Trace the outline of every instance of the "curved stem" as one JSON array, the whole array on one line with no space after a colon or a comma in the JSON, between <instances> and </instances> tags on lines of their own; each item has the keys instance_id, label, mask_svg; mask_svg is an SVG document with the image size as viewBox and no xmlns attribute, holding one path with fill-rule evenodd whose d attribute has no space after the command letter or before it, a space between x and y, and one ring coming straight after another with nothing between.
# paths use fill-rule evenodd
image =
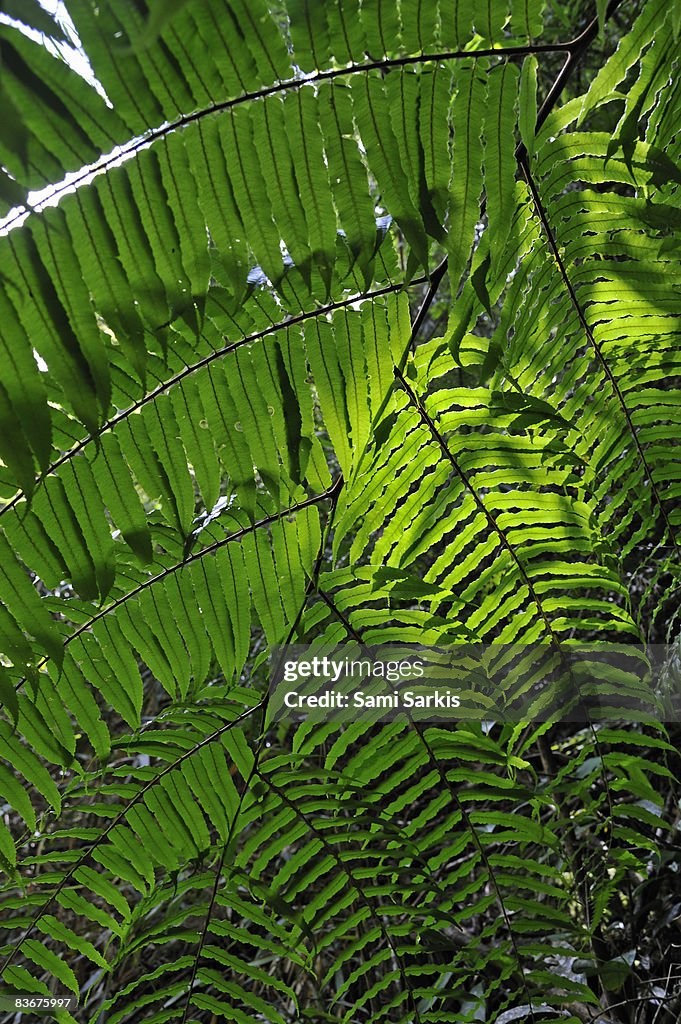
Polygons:
<instances>
[{"instance_id":1,"label":"curved stem","mask_svg":"<svg viewBox=\"0 0 681 1024\"><path fill-rule=\"evenodd\" d=\"M619 385L607 361L587 319L569 275L536 183L532 174L527 158L524 154L520 160L521 169L530 190L535 210L546 236L548 244L562 280L583 331L595 354L597 360L620 406L639 458L649 483L653 497L659 509L671 542L680 556L681 548L658 489L630 413Z\"/></svg>"},{"instance_id":2,"label":"curved stem","mask_svg":"<svg viewBox=\"0 0 681 1024\"><path fill-rule=\"evenodd\" d=\"M168 379L159 381L158 385L135 402L106 421L96 434L88 434L60 456L34 479L37 486L93 443L168 390L179 384L192 374L248 344L270 337L278 332L349 306L361 299L372 299L393 293L407 287L423 284L429 280L426 275L412 279L407 285L403 282L392 284L364 293L355 294L345 299L336 301L311 311L297 314L261 330L253 333L212 351L194 363L188 365ZM0 518L25 499L25 492L20 491L0 509Z\"/></svg>"},{"instance_id":3,"label":"curved stem","mask_svg":"<svg viewBox=\"0 0 681 1024\"><path fill-rule=\"evenodd\" d=\"M208 116L254 101L300 88L306 85L321 83L372 71L448 61L482 57L509 58L556 52L570 52L581 45L584 33L572 41L501 48L449 51L396 58L391 58L352 64L346 67L330 69L290 79L222 101L180 117L173 121L149 132L124 146L118 147L115 153L88 167L80 174L56 185L50 195L50 204L58 195L76 190L97 175L133 156L143 148L164 138L172 132L199 121ZM23 207L3 224L2 233L7 233L24 222L27 216L40 210L40 203L34 208Z\"/></svg>"},{"instance_id":4,"label":"curved stem","mask_svg":"<svg viewBox=\"0 0 681 1024\"><path fill-rule=\"evenodd\" d=\"M149 587L163 580L183 568L207 555L215 552L227 544L239 540L261 528L278 521L285 517L303 509L316 505L332 496L339 485L339 477L330 488L318 495L310 497L269 515L220 539L166 568L156 575L149 577L96 613L65 638L63 643L64 649L82 634L92 628L94 624ZM14 687L18 691L28 678L23 676ZM36 667L39 671L50 659L46 656Z\"/></svg>"},{"instance_id":5,"label":"curved stem","mask_svg":"<svg viewBox=\"0 0 681 1024\"><path fill-rule=\"evenodd\" d=\"M436 772L441 783L448 792L461 816L462 821L469 832L487 872L491 884L513 948L530 1012L531 1024L536 1024L531 994L528 988L517 942L496 876L483 845L459 795L448 778L441 763L434 753L419 723L415 722L411 713L408 709L403 711L407 718L410 728L417 736L426 753L431 768ZM328 593L318 587L318 594L327 606L343 625L347 632L356 642L365 653L365 657L371 655L363 640L360 631L355 628L343 611L339 609Z\"/></svg>"},{"instance_id":6,"label":"curved stem","mask_svg":"<svg viewBox=\"0 0 681 1024\"><path fill-rule=\"evenodd\" d=\"M38 923L47 913L58 897L80 868L88 862L93 853L108 837L114 828L122 822L130 809L138 803L148 791L158 784L163 778L197 752L249 718L261 709L262 701L214 731L163 768L157 775L143 785L124 807L108 824L76 862L71 865L46 901L32 919L25 933L12 949L0 966L0 976L11 965L23 944L34 932Z\"/></svg>"}]
</instances>

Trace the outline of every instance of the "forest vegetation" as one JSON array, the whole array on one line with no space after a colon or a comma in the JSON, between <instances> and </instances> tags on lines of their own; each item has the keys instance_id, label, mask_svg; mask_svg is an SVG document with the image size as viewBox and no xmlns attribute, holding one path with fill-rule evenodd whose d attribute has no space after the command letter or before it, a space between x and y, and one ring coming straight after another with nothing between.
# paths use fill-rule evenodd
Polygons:
<instances>
[{"instance_id":1,"label":"forest vegetation","mask_svg":"<svg viewBox=\"0 0 681 1024\"><path fill-rule=\"evenodd\" d=\"M681 5L667 0L26 0L2 0L0 37L0 1018L12 1024L36 1019L9 996L75 997L52 1015L59 1023L402 1024L675 1024L681 1017L680 701L681 389L679 226L681 222ZM439 723L403 713L388 722L278 719L270 713L270 680L290 644L315 652L471 647L491 664L508 648L549 658L562 699L520 713L510 697ZM586 673L573 669L575 650L591 651Z\"/></svg>"}]
</instances>

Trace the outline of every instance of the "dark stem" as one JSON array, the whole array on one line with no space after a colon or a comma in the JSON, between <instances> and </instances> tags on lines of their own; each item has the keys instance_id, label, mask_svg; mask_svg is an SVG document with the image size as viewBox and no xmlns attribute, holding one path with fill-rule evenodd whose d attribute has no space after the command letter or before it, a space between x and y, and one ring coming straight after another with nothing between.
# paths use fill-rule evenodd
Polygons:
<instances>
[{"instance_id":1,"label":"dark stem","mask_svg":"<svg viewBox=\"0 0 681 1024\"><path fill-rule=\"evenodd\" d=\"M410 981L405 969L404 964L391 935L380 914L376 912L372 903L360 884L355 879L349 867L338 854L333 845L327 841L324 834L295 802L289 798L283 789L273 782L271 778L258 771L258 775L265 784L276 793L283 802L301 819L312 834L318 839L328 856L332 858L348 880L360 901L368 910L372 919L376 921L391 951L398 968L401 980L410 1002L415 1021L419 1024L421 1020L417 1004Z\"/></svg>"},{"instance_id":2,"label":"dark stem","mask_svg":"<svg viewBox=\"0 0 681 1024\"><path fill-rule=\"evenodd\" d=\"M76 862L69 867L64 876L31 921L25 933L12 949L0 967L0 976L11 965L23 944L33 933L38 923L45 915L81 866L88 862L92 854L105 840L114 828L123 821L129 810L139 802L145 794L167 775L195 753L250 717L260 710L262 701L214 731L163 768L159 773L141 787L120 812L116 815Z\"/></svg>"},{"instance_id":3,"label":"dark stem","mask_svg":"<svg viewBox=\"0 0 681 1024\"><path fill-rule=\"evenodd\" d=\"M50 201L67 190L72 191L99 173L133 155L142 148L169 135L173 131L199 121L209 115L227 110L248 102L300 88L308 84L313 84L377 70L454 60L489 57L503 58L522 57L529 55L556 52L570 52L580 44L584 34L571 41L513 47L453 51L396 58L386 58L323 71L291 79L220 102L178 118L173 122L150 132L119 149L115 156L111 156L90 167L77 177L56 187L50 196ZM24 207L3 225L5 232L12 229L13 224L25 217L28 210Z\"/></svg>"},{"instance_id":4,"label":"dark stem","mask_svg":"<svg viewBox=\"0 0 681 1024\"><path fill-rule=\"evenodd\" d=\"M493 868L465 807L443 768L442 764L435 755L419 723L415 722L409 710L404 710L410 729L415 733L424 748L431 767L437 774L443 787L449 794L461 815L461 819L471 836L487 872L514 951L523 987L530 1011L530 1020L536 1024L531 994L528 988L514 931ZM358 644L364 653L364 657L371 659L371 653L365 644L359 630L355 629L348 618L325 591L318 589L318 594L343 625L348 633Z\"/></svg>"},{"instance_id":5,"label":"dark stem","mask_svg":"<svg viewBox=\"0 0 681 1024\"><path fill-rule=\"evenodd\" d=\"M92 616L65 639L63 644L65 648L80 635L88 630L98 621L150 586L209 554L213 553L229 543L240 540L244 537L285 517L303 509L316 505L332 496L339 483L337 479L330 488L318 495L310 497L262 518L254 523L240 529L190 555L159 573L148 578ZM19 690L28 677L22 677L16 685L14 690ZM41 667L49 660L46 656L37 668Z\"/></svg>"},{"instance_id":6,"label":"dark stem","mask_svg":"<svg viewBox=\"0 0 681 1024\"><path fill-rule=\"evenodd\" d=\"M186 366L174 376L162 381L152 390L104 423L96 434L88 434L52 463L35 480L36 486L81 452L90 444L128 418L160 395L200 369L248 344L263 339L288 328L318 317L323 317L336 310L350 306L359 299L372 299L396 292L404 288L426 283L430 279L424 275L413 279L407 286L404 282L393 284L365 293L359 293L345 299L336 301L311 311L297 314L252 334L243 337L219 349L214 350L196 362ZM0 509L0 517L18 504L25 496L25 492L20 491ZM436 268L431 277L432 281L440 268Z\"/></svg>"},{"instance_id":7,"label":"dark stem","mask_svg":"<svg viewBox=\"0 0 681 1024\"><path fill-rule=\"evenodd\" d=\"M257 771L257 766L261 748L256 750L254 762L247 777L243 782L237 806L229 826L228 833L216 866L215 877L209 901L192 967L181 1023L187 1024L188 1016L197 975L209 927L216 901L226 854L233 837L235 827L240 814L244 799L254 775Z\"/></svg>"},{"instance_id":8,"label":"dark stem","mask_svg":"<svg viewBox=\"0 0 681 1024\"><path fill-rule=\"evenodd\" d=\"M660 511L671 542L679 554L681 553L674 531L656 484L631 416L618 383L592 331L568 273L553 231L526 156L522 155L520 159L521 168L532 195L534 206L547 238L548 244L557 266L564 285L585 334L621 408L638 455L651 488L651 492Z\"/></svg>"}]
</instances>

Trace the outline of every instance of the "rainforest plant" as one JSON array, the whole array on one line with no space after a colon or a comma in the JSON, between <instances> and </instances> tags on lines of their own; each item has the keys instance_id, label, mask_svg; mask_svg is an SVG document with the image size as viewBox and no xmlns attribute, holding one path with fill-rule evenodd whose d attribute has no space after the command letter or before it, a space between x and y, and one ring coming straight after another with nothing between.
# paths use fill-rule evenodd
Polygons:
<instances>
[{"instance_id":1,"label":"rainforest plant","mask_svg":"<svg viewBox=\"0 0 681 1024\"><path fill-rule=\"evenodd\" d=\"M656 702L634 722L610 713L580 720L419 722L279 723L268 714L269 653L287 643L359 650L382 643L544 645L562 665L575 644L668 645L666 682L674 690L681 524L679 269L681 90L677 76L681 9L667 0L475 0L67 0L55 10L28 0L2 4L0 164L0 699L0 961L4 992L78 997L78 1006L54 1012L59 1022L451 1022L675 1022L679 1015L677 730ZM614 707L622 677L597 681L602 705ZM33 1019L3 1002L8 1021Z\"/></svg>"}]
</instances>

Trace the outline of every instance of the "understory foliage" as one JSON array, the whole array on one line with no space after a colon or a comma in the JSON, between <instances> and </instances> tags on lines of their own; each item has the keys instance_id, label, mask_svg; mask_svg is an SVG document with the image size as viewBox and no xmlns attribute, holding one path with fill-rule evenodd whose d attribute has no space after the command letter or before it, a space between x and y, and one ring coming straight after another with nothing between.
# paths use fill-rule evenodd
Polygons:
<instances>
[{"instance_id":1,"label":"understory foliage","mask_svg":"<svg viewBox=\"0 0 681 1024\"><path fill-rule=\"evenodd\" d=\"M451 1022L675 1022L679 1013L677 728L656 719L552 724L272 724L267 714L268 653L283 642L341 645L488 643L545 644L560 658L577 642L676 644L681 523L679 268L681 88L676 77L681 9L669 0L552 3L524 0L68 0L54 20L38 2L3 3L1 45L0 236L0 829L2 981L11 991L80 995L78 1009L56 1013L59 1022Z\"/></svg>"}]
</instances>

